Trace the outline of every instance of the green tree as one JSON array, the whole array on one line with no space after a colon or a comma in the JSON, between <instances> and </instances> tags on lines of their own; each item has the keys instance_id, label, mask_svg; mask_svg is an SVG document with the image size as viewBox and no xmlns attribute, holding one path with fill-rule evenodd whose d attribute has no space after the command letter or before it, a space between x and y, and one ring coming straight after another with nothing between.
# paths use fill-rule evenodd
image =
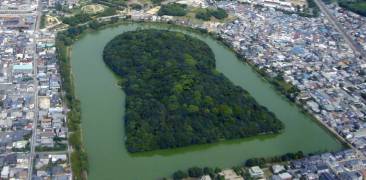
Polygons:
<instances>
[{"instance_id":1,"label":"green tree","mask_svg":"<svg viewBox=\"0 0 366 180\"><path fill-rule=\"evenodd\" d=\"M113 71L124 79L121 85L126 94L126 108L125 125L127 137L126 145L129 152L136 152L179 147L195 144L210 143L225 139L234 139L268 133L278 133L283 128L283 124L273 114L259 104L244 90L236 86L220 73L215 70L215 57L209 46L201 41L182 33L163 30L141 30L132 32L126 32L109 42L103 52L103 58L105 62ZM80 29L75 29L67 34L79 34Z\"/></svg>"},{"instance_id":2,"label":"green tree","mask_svg":"<svg viewBox=\"0 0 366 180\"><path fill-rule=\"evenodd\" d=\"M171 4L163 5L162 5L158 12L158 15L161 16L165 15L174 16L185 16L187 13L187 5L183 4L173 3L169 3Z\"/></svg>"},{"instance_id":3,"label":"green tree","mask_svg":"<svg viewBox=\"0 0 366 180\"><path fill-rule=\"evenodd\" d=\"M176 171L173 175L173 179L176 180L180 180L188 177L188 174L186 172L180 170Z\"/></svg>"},{"instance_id":4,"label":"green tree","mask_svg":"<svg viewBox=\"0 0 366 180\"><path fill-rule=\"evenodd\" d=\"M203 176L203 172L202 168L197 167L193 167L188 169L188 173L190 177L199 177Z\"/></svg>"},{"instance_id":5,"label":"green tree","mask_svg":"<svg viewBox=\"0 0 366 180\"><path fill-rule=\"evenodd\" d=\"M205 175L210 175L210 176L214 174L215 174L214 169L209 167L204 167L203 172Z\"/></svg>"}]
</instances>

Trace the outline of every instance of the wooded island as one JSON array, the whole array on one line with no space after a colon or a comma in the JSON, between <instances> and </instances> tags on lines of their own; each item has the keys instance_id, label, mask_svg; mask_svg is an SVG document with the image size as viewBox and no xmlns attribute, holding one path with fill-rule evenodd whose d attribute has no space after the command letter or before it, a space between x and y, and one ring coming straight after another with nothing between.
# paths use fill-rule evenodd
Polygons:
<instances>
[{"instance_id":1,"label":"wooded island","mask_svg":"<svg viewBox=\"0 0 366 180\"><path fill-rule=\"evenodd\" d=\"M262 134L277 133L285 127L275 116L264 107L258 104L244 89L235 85L215 69L215 57L208 45L199 40L182 33L163 30L139 30L121 34L108 43L104 49L103 56L105 63L116 73L121 76L121 85L126 94L126 108L125 125L127 138L126 143L129 152L137 152L179 147L195 144L211 143L226 139L234 139Z\"/></svg>"}]
</instances>

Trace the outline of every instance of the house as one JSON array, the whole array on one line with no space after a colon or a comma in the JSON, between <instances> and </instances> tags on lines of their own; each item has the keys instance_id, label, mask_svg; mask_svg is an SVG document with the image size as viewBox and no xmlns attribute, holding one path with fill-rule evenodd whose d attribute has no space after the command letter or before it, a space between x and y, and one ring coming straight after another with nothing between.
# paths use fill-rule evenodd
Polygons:
<instances>
[{"instance_id":1,"label":"house","mask_svg":"<svg viewBox=\"0 0 366 180\"><path fill-rule=\"evenodd\" d=\"M250 176L254 178L258 178L263 177L264 173L262 169L258 166L254 166L249 169Z\"/></svg>"},{"instance_id":2,"label":"house","mask_svg":"<svg viewBox=\"0 0 366 180\"><path fill-rule=\"evenodd\" d=\"M63 167L59 166L53 166L52 168L51 166L50 173L55 176L62 175L66 172L65 171Z\"/></svg>"},{"instance_id":3,"label":"house","mask_svg":"<svg viewBox=\"0 0 366 180\"><path fill-rule=\"evenodd\" d=\"M282 180L280 176L278 175L275 175L271 176L270 180Z\"/></svg>"},{"instance_id":4,"label":"house","mask_svg":"<svg viewBox=\"0 0 366 180\"><path fill-rule=\"evenodd\" d=\"M9 166L4 166L1 172L1 179L8 179L9 175Z\"/></svg>"},{"instance_id":5,"label":"house","mask_svg":"<svg viewBox=\"0 0 366 180\"><path fill-rule=\"evenodd\" d=\"M357 172L343 172L339 174L339 178L343 180L362 180L363 178L361 173Z\"/></svg>"},{"instance_id":6,"label":"house","mask_svg":"<svg viewBox=\"0 0 366 180\"><path fill-rule=\"evenodd\" d=\"M43 118L41 121L41 126L44 128L51 128L52 126L52 119L50 118Z\"/></svg>"},{"instance_id":7,"label":"house","mask_svg":"<svg viewBox=\"0 0 366 180\"><path fill-rule=\"evenodd\" d=\"M32 73L33 69L33 64L31 63L21 63L19 64L14 64L13 67L13 72L16 73L22 72L23 73Z\"/></svg>"},{"instance_id":8,"label":"house","mask_svg":"<svg viewBox=\"0 0 366 180\"><path fill-rule=\"evenodd\" d=\"M212 180L210 176L209 175L205 175L201 177L200 180Z\"/></svg>"},{"instance_id":9,"label":"house","mask_svg":"<svg viewBox=\"0 0 366 180\"><path fill-rule=\"evenodd\" d=\"M319 174L327 172L329 172L328 166L324 163L321 163L317 165L317 173Z\"/></svg>"},{"instance_id":10,"label":"house","mask_svg":"<svg viewBox=\"0 0 366 180\"><path fill-rule=\"evenodd\" d=\"M40 170L38 171L36 172L38 173L36 173L38 177L44 177L48 176L48 173L46 171Z\"/></svg>"},{"instance_id":11,"label":"house","mask_svg":"<svg viewBox=\"0 0 366 180\"><path fill-rule=\"evenodd\" d=\"M67 158L66 154L62 154L58 155L49 155L49 158L51 158L51 161L54 163L59 160L62 161L66 161L67 159Z\"/></svg>"},{"instance_id":12,"label":"house","mask_svg":"<svg viewBox=\"0 0 366 180\"><path fill-rule=\"evenodd\" d=\"M292 178L292 176L287 172L285 172L278 175L282 180L291 180Z\"/></svg>"},{"instance_id":13,"label":"house","mask_svg":"<svg viewBox=\"0 0 366 180\"><path fill-rule=\"evenodd\" d=\"M321 173L319 177L319 180L336 180L336 178L329 173L327 172L323 173Z\"/></svg>"},{"instance_id":14,"label":"house","mask_svg":"<svg viewBox=\"0 0 366 180\"><path fill-rule=\"evenodd\" d=\"M275 174L277 174L285 170L285 167L282 165L280 165L276 164L272 166L272 172Z\"/></svg>"},{"instance_id":15,"label":"house","mask_svg":"<svg viewBox=\"0 0 366 180\"><path fill-rule=\"evenodd\" d=\"M24 140L20 141L13 142L13 147L16 148L20 149L25 148L28 143L28 141Z\"/></svg>"},{"instance_id":16,"label":"house","mask_svg":"<svg viewBox=\"0 0 366 180\"><path fill-rule=\"evenodd\" d=\"M223 171L219 173L219 175L224 176L225 180L244 180L243 177L242 177L238 175L231 169L226 169L228 170L223 170Z\"/></svg>"},{"instance_id":17,"label":"house","mask_svg":"<svg viewBox=\"0 0 366 180\"><path fill-rule=\"evenodd\" d=\"M358 160L352 160L348 161L344 163L344 167L350 171L353 171L362 169L363 167L362 161Z\"/></svg>"},{"instance_id":18,"label":"house","mask_svg":"<svg viewBox=\"0 0 366 180\"><path fill-rule=\"evenodd\" d=\"M46 96L42 96L42 98L40 95L39 100L39 107L42 109L49 109L50 107L50 97Z\"/></svg>"}]
</instances>

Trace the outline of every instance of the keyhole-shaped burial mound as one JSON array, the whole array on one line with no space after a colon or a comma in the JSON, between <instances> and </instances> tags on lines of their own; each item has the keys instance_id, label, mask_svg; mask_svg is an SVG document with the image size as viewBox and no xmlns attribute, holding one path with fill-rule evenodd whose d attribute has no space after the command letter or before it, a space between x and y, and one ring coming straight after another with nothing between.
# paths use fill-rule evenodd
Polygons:
<instances>
[{"instance_id":1,"label":"keyhole-shaped burial mound","mask_svg":"<svg viewBox=\"0 0 366 180\"><path fill-rule=\"evenodd\" d=\"M129 152L137 152L180 147L196 144L211 143L222 140L242 138L262 134L279 133L285 126L276 118L274 114L256 102L247 91L235 85L222 74L215 70L215 57L209 46L202 41L182 33L164 30L155 30L151 29L126 32L116 37L108 43L104 49L103 58L106 64L117 74L121 77L121 85L126 94L126 106L125 125L127 138L126 143Z\"/></svg>"}]
</instances>

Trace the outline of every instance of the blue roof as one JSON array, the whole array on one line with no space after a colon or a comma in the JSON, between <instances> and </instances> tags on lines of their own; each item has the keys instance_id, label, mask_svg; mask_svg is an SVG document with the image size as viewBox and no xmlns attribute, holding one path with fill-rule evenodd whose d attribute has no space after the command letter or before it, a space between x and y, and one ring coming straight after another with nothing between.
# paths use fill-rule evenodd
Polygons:
<instances>
[{"instance_id":1,"label":"blue roof","mask_svg":"<svg viewBox=\"0 0 366 180\"><path fill-rule=\"evenodd\" d=\"M304 48L299 46L294 46L296 47L292 48L291 52L295 54L301 54L305 53Z\"/></svg>"},{"instance_id":2,"label":"blue roof","mask_svg":"<svg viewBox=\"0 0 366 180\"><path fill-rule=\"evenodd\" d=\"M13 65L13 70L32 70L33 66L31 63L27 63L29 64L25 64Z\"/></svg>"}]
</instances>

